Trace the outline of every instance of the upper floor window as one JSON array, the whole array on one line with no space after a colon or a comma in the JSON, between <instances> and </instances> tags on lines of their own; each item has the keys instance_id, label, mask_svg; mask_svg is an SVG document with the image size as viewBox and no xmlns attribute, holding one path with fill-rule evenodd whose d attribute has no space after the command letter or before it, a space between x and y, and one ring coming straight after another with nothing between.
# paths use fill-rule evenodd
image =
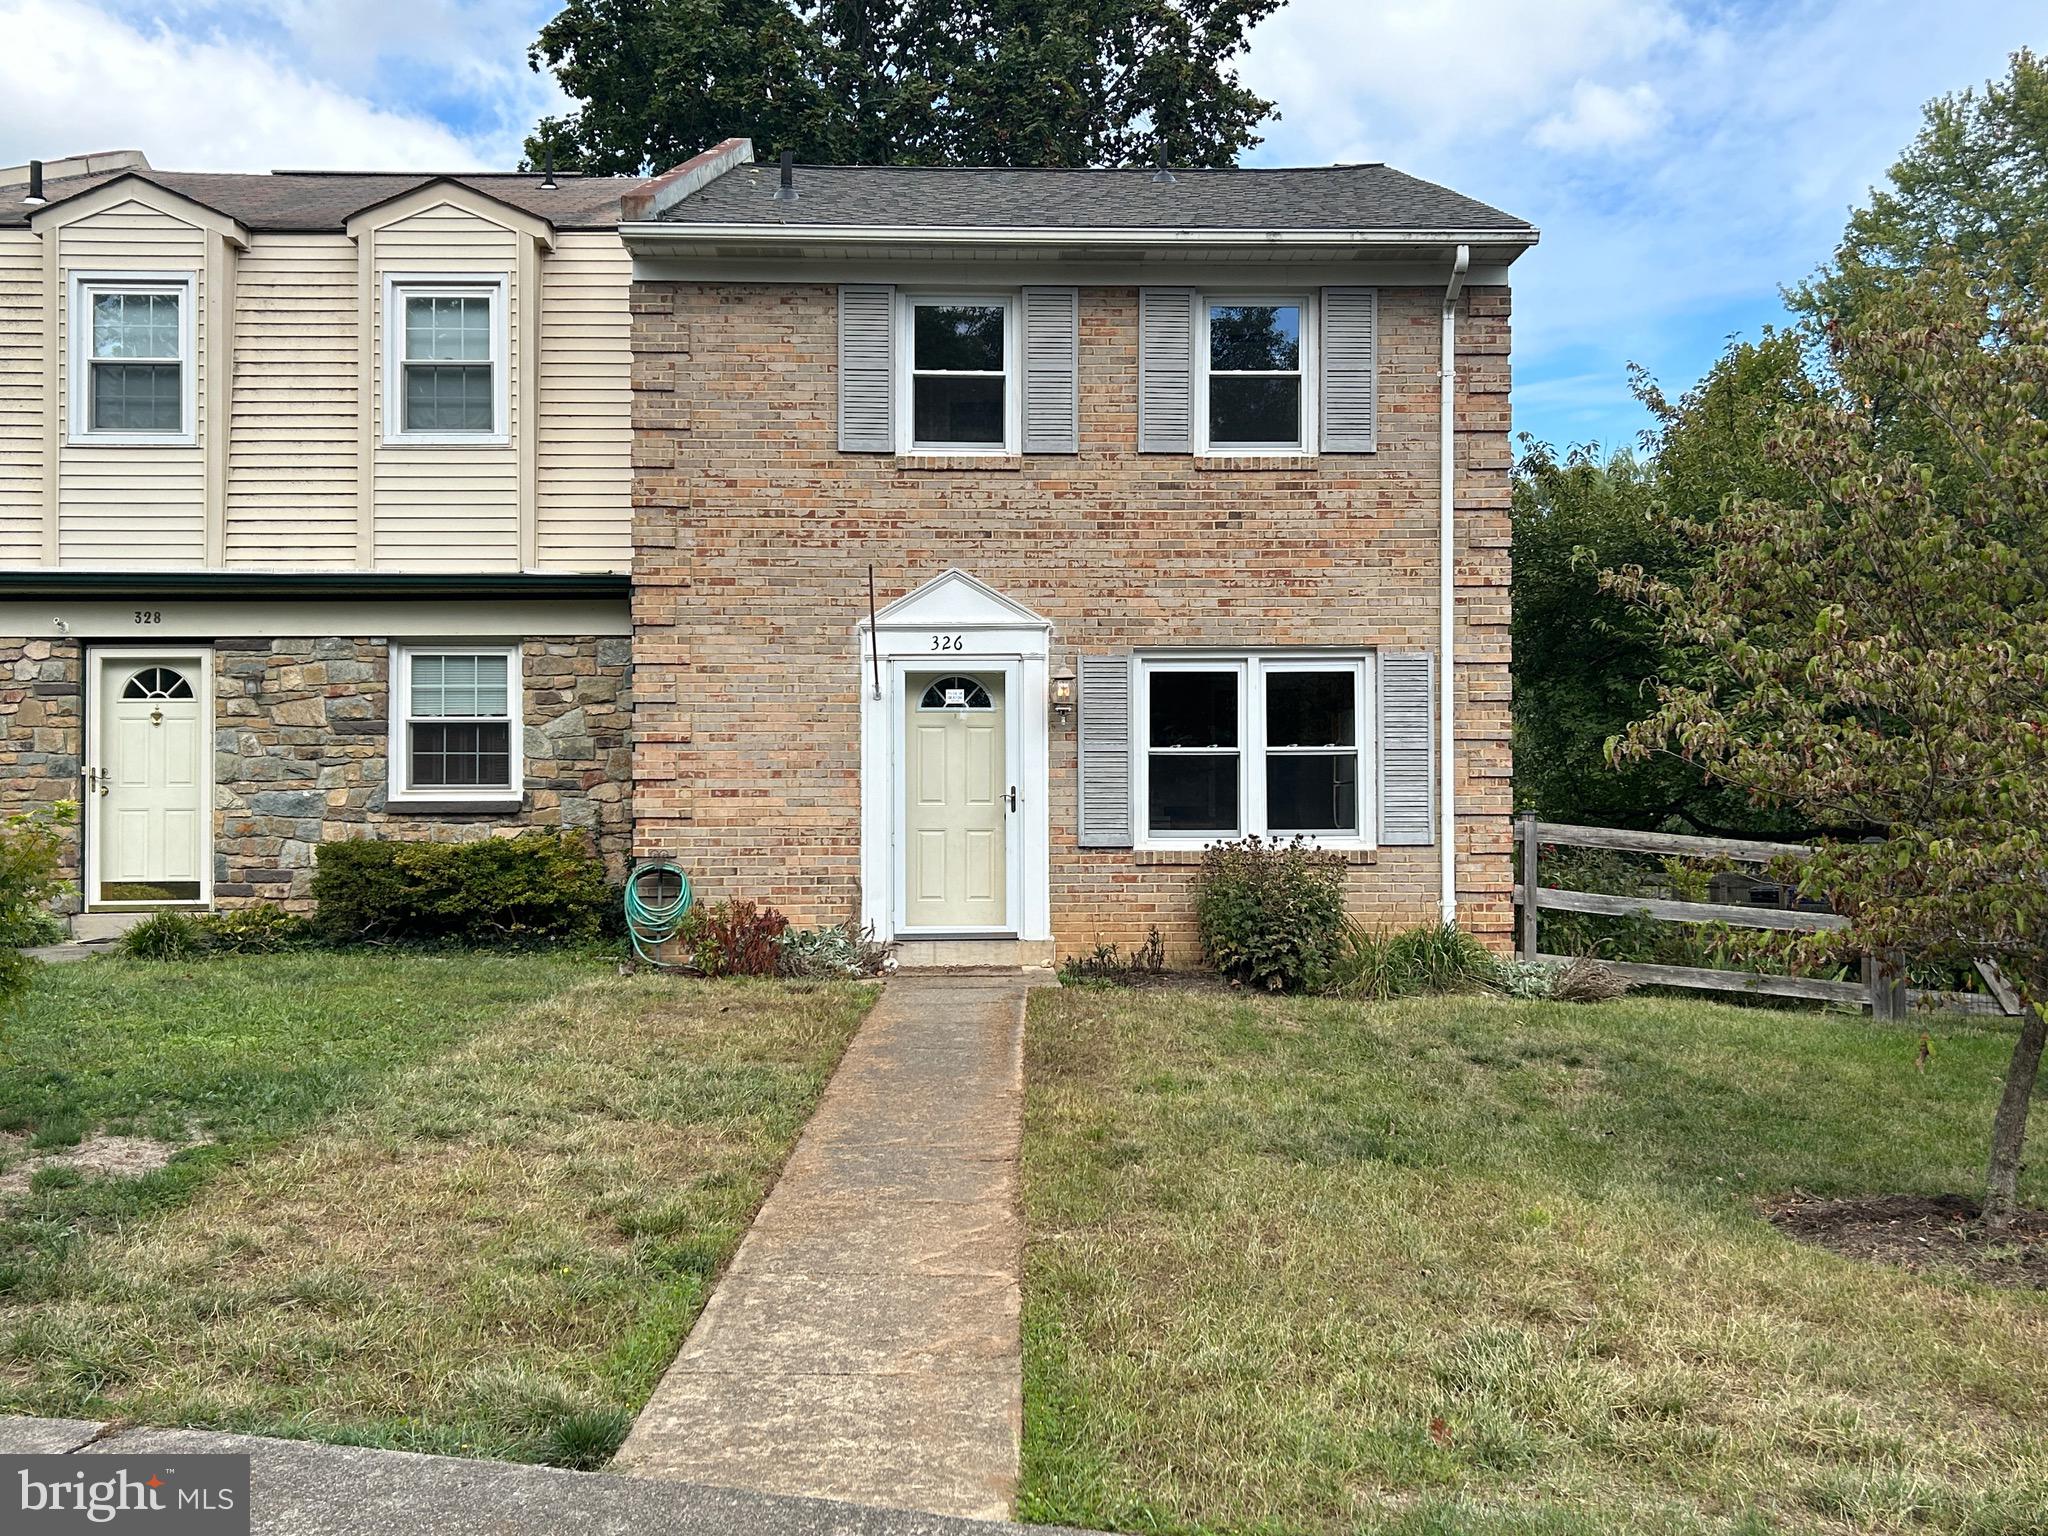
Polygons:
<instances>
[{"instance_id":1,"label":"upper floor window","mask_svg":"<svg viewBox=\"0 0 2048 1536\"><path fill-rule=\"evenodd\" d=\"M113 442L177 443L193 441L191 278L140 274L133 276L74 276L72 317L73 356L72 435Z\"/></svg>"},{"instance_id":2,"label":"upper floor window","mask_svg":"<svg viewBox=\"0 0 2048 1536\"><path fill-rule=\"evenodd\" d=\"M485 443L506 441L507 422L505 292L503 279L399 279L387 283L386 440L400 442Z\"/></svg>"},{"instance_id":3,"label":"upper floor window","mask_svg":"<svg viewBox=\"0 0 2048 1536\"><path fill-rule=\"evenodd\" d=\"M907 368L902 390L906 397L901 415L908 425L908 451L947 453L1000 453L1016 451L1016 395L1012 335L1013 303L1008 296L911 296L904 299Z\"/></svg>"},{"instance_id":4,"label":"upper floor window","mask_svg":"<svg viewBox=\"0 0 2048 1536\"><path fill-rule=\"evenodd\" d=\"M1204 418L1206 450L1219 453L1301 453L1310 451L1310 391L1308 302L1302 297L1281 296L1211 297L1203 304Z\"/></svg>"}]
</instances>

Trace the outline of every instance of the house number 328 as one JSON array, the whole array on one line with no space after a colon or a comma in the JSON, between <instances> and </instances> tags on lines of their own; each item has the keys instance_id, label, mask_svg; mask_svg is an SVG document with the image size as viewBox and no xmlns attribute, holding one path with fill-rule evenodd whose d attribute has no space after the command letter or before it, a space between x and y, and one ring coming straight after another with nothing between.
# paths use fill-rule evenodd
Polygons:
<instances>
[{"instance_id":1,"label":"house number 328","mask_svg":"<svg viewBox=\"0 0 2048 1536\"><path fill-rule=\"evenodd\" d=\"M958 635L933 634L931 648L935 652L957 652L964 649L964 636Z\"/></svg>"}]
</instances>

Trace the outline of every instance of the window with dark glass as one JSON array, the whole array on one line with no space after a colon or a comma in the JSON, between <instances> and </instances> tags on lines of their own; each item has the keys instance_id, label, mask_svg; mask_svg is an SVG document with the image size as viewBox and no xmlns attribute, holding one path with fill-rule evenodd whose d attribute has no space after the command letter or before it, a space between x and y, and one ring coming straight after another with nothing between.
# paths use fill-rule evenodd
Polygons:
<instances>
[{"instance_id":1,"label":"window with dark glass","mask_svg":"<svg viewBox=\"0 0 2048 1536\"><path fill-rule=\"evenodd\" d=\"M90 319L87 429L92 432L177 435L183 432L183 290L113 291L89 289Z\"/></svg>"},{"instance_id":2,"label":"window with dark glass","mask_svg":"<svg viewBox=\"0 0 2048 1536\"><path fill-rule=\"evenodd\" d=\"M1208 443L1211 449L1286 450L1302 447L1303 379L1301 347L1302 308L1301 304L1212 302L1208 306Z\"/></svg>"},{"instance_id":3,"label":"window with dark glass","mask_svg":"<svg viewBox=\"0 0 2048 1536\"><path fill-rule=\"evenodd\" d=\"M911 413L914 448L1001 449L1007 440L1007 306L1001 303L917 302L912 305L911 344Z\"/></svg>"},{"instance_id":4,"label":"window with dark glass","mask_svg":"<svg viewBox=\"0 0 2048 1536\"><path fill-rule=\"evenodd\" d=\"M404 296L400 362L402 430L411 434L492 434L496 429L495 328L491 294L410 293Z\"/></svg>"},{"instance_id":5,"label":"window with dark glass","mask_svg":"<svg viewBox=\"0 0 2048 1536\"><path fill-rule=\"evenodd\" d=\"M505 652L477 653L415 653L410 658L407 726L408 787L415 789L512 789L511 697L511 659Z\"/></svg>"},{"instance_id":6,"label":"window with dark glass","mask_svg":"<svg viewBox=\"0 0 2048 1536\"><path fill-rule=\"evenodd\" d=\"M1241 749L1239 738L1239 672L1234 669L1202 670L1154 667L1149 674L1147 827L1153 835L1234 834L1240 827Z\"/></svg>"},{"instance_id":7,"label":"window with dark glass","mask_svg":"<svg viewBox=\"0 0 2048 1536\"><path fill-rule=\"evenodd\" d=\"M1354 668L1287 671L1269 665L1264 671L1265 719L1266 822L1269 832L1356 836L1360 829L1359 783L1358 674Z\"/></svg>"}]
</instances>

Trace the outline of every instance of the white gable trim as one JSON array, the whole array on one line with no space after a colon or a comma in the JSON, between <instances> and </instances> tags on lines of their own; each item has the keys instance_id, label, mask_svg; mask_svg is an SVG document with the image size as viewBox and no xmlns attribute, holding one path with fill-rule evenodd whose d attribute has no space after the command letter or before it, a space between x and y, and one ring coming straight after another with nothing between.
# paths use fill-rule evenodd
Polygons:
<instances>
[{"instance_id":1,"label":"white gable trim","mask_svg":"<svg viewBox=\"0 0 2048 1536\"><path fill-rule=\"evenodd\" d=\"M984 630L990 629L1033 628L1049 633L1051 622L955 566L878 610L873 624L882 631L945 628ZM871 626L863 619L858 627L864 632Z\"/></svg>"}]
</instances>

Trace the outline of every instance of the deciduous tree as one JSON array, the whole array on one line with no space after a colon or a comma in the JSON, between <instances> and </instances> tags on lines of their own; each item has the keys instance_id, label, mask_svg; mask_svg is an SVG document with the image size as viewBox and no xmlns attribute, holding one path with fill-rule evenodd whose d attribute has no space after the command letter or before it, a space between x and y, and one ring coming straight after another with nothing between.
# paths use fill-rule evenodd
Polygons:
<instances>
[{"instance_id":1,"label":"deciduous tree","mask_svg":"<svg viewBox=\"0 0 2048 1536\"><path fill-rule=\"evenodd\" d=\"M675 163L726 137L745 134L770 158L786 148L806 162L1008 166L1229 165L1256 143L1273 106L1240 83L1235 65L1250 29L1284 0L910 0L887 6L867 0L569 0L528 51L534 69L550 68L578 107L567 116L544 119L526 141L530 166L552 153L558 164L594 173L633 174Z\"/></svg>"},{"instance_id":2,"label":"deciduous tree","mask_svg":"<svg viewBox=\"0 0 2048 1536\"><path fill-rule=\"evenodd\" d=\"M1992 1134L1983 1216L1996 1229L2013 1218L2026 1126L2048 1023L2048 428L2048 325L2023 298L2021 275L1986 282L1974 263L1948 259L1860 296L1851 314L1821 331L1834 383L1825 396L1795 410L1772 453L1802 486L1800 495L1730 494L1708 525L1680 519L1673 533L1698 539L1707 555L1686 578L1661 579L1640 566L1615 573L1610 585L1658 617L1667 645L1700 661L1694 675L1664 683L1654 712L1616 741L1618 759L1640 763L1673 751L1726 786L1833 831L1800 878L1850 920L1846 933L1804 942L1961 968L1983 956L2004 968L2025 1003Z\"/></svg>"}]
</instances>

